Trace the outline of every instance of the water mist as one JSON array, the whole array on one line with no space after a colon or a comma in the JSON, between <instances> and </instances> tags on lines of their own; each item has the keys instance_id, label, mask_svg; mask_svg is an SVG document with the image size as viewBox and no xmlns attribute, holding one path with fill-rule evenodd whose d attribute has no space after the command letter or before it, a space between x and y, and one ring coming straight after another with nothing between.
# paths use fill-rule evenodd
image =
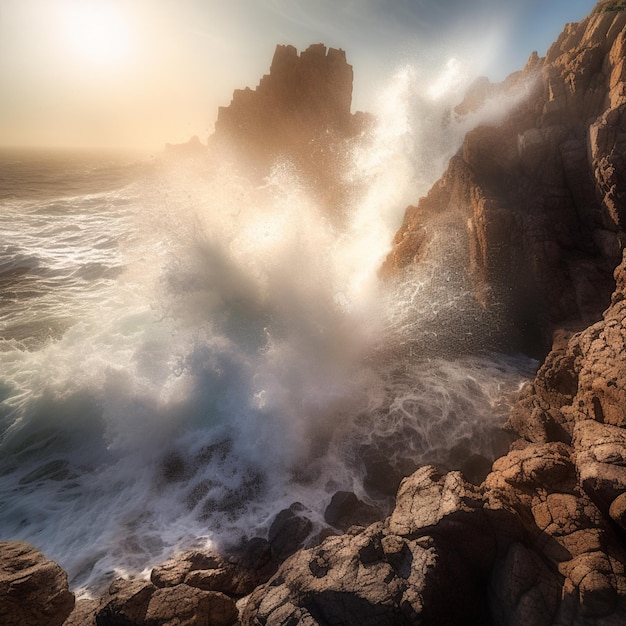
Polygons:
<instances>
[{"instance_id":1,"label":"water mist","mask_svg":"<svg viewBox=\"0 0 626 626\"><path fill-rule=\"evenodd\" d=\"M437 325L444 313L462 318L463 281L447 280L436 258L411 274L404 285L391 291L376 277L406 205L417 200L439 176L470 125L479 122L484 111L459 120L451 113L468 82L454 63L440 80L425 88L426 76L410 66L399 71L377 101L377 126L355 142L345 159L346 217L340 226L321 208L292 163L279 161L260 184L220 154L162 162L118 190L9 201L1 219L7 240L1 267L18 271L14 297L2 312L8 331L1 344L2 400L0 407L0 521L6 538L24 539L40 547L68 571L75 589L95 590L114 575L135 574L190 545L230 546L243 538L264 535L277 512L297 501L306 507L317 531L323 526L323 511L336 490L347 490L384 509L394 488L380 478L388 473L394 481L424 462L448 465L461 448L464 456L493 454L509 397L528 373L529 363L501 357L426 355L426 334L451 332ZM21 316L36 328L30 335L14 323Z\"/></svg>"}]
</instances>

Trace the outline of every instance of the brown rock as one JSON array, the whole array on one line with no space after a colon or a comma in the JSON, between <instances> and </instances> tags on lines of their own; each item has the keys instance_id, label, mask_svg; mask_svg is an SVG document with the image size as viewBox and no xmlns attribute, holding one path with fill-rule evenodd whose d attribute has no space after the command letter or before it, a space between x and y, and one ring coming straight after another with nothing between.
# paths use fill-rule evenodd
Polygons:
<instances>
[{"instance_id":1,"label":"brown rock","mask_svg":"<svg viewBox=\"0 0 626 626\"><path fill-rule=\"evenodd\" d=\"M153 569L151 573L151 582L158 587L171 587L183 584L206 591L217 591L233 597L243 596L251 592L255 587L264 582L275 572L277 566L269 542L258 538L248 542L230 556L226 557L214 552L191 551L174 557Z\"/></svg>"},{"instance_id":2,"label":"brown rock","mask_svg":"<svg viewBox=\"0 0 626 626\"><path fill-rule=\"evenodd\" d=\"M398 508L386 523L375 523L363 531L326 539L320 546L298 552L283 564L273 579L253 592L243 612L242 623L288 624L293 623L323 624L330 623L355 624L368 623L387 624L434 623L479 623L486 618L486 600L477 585L491 565L495 548L491 528L479 502L474 487L465 482L457 472L443 478L432 468L426 468L405 481L398 496ZM448 590L451 584L455 587L455 603L449 603ZM421 511L420 521L414 523L412 516Z\"/></svg>"},{"instance_id":3,"label":"brown rock","mask_svg":"<svg viewBox=\"0 0 626 626\"><path fill-rule=\"evenodd\" d=\"M433 234L432 224L444 214L456 215L460 227L467 223L467 245L464 251L477 300L489 311L503 307L510 324L504 337L494 336L502 349L520 348L532 354L545 354L553 330L561 324L588 324L599 319L613 289L612 273L624 247L626 153L626 65L624 61L626 12L596 14L576 25L569 24L543 60L534 57L525 69L498 85L479 83L468 92L468 100L457 112L472 110L482 98L526 88L527 96L499 126L480 127L467 134L460 154L451 160L447 171L416 207L409 207L383 271L385 275L397 273L428 256ZM546 410L539 410L533 421L538 432L552 429L555 419Z\"/></svg>"},{"instance_id":4,"label":"brown rock","mask_svg":"<svg viewBox=\"0 0 626 626\"><path fill-rule=\"evenodd\" d=\"M96 616L99 606L99 601L90 599L82 599L76 601L73 611L63 624L63 626L96 626Z\"/></svg>"},{"instance_id":5,"label":"brown rock","mask_svg":"<svg viewBox=\"0 0 626 626\"><path fill-rule=\"evenodd\" d=\"M174 586L183 583L190 572L197 570L210 570L222 567L225 559L214 553L198 551L196 550L173 557L164 563L154 568L151 573L150 579L153 584L158 587Z\"/></svg>"},{"instance_id":6,"label":"brown rock","mask_svg":"<svg viewBox=\"0 0 626 626\"><path fill-rule=\"evenodd\" d=\"M74 608L74 595L69 591L67 575L58 565L44 556L40 551L25 543L13 542L0 542L0 623L13 626L61 626Z\"/></svg>"},{"instance_id":7,"label":"brown rock","mask_svg":"<svg viewBox=\"0 0 626 626\"><path fill-rule=\"evenodd\" d=\"M609 510L609 514L612 520L616 522L622 529L626 530L626 493L623 493L618 496L615 499L611 504Z\"/></svg>"},{"instance_id":8,"label":"brown rock","mask_svg":"<svg viewBox=\"0 0 626 626\"><path fill-rule=\"evenodd\" d=\"M353 69L346 61L345 52L315 43L300 54L292 45L277 45L268 75L264 75L256 89L235 90L229 107L220 107L214 133L209 139L209 145L231 148L240 160L247 165L246 171L257 170L264 176L277 160L286 159L295 166L300 176L324 207L337 213L345 191L341 177L346 141L361 134L369 123L369 118L364 114L351 114Z\"/></svg>"},{"instance_id":9,"label":"brown rock","mask_svg":"<svg viewBox=\"0 0 626 626\"><path fill-rule=\"evenodd\" d=\"M123 626L127 625L138 626L146 626L146 613L151 599L157 588L149 582L141 580L134 580L116 579L110 586L108 592L101 598L100 607L96 614L96 626Z\"/></svg>"},{"instance_id":10,"label":"brown rock","mask_svg":"<svg viewBox=\"0 0 626 626\"><path fill-rule=\"evenodd\" d=\"M151 597L146 611L145 622L146 626L203 626L207 624L214 626L227 626L235 622L238 614L234 601L222 593L204 591L182 584L176 586L157 589Z\"/></svg>"}]
</instances>

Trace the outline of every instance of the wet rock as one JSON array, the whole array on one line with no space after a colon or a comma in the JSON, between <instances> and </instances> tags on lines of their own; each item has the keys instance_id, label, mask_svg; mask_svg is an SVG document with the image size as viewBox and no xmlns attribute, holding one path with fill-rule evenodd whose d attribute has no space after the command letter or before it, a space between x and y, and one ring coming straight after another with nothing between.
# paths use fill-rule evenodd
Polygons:
<instances>
[{"instance_id":1,"label":"wet rock","mask_svg":"<svg viewBox=\"0 0 626 626\"><path fill-rule=\"evenodd\" d=\"M242 624L263 623L273 624L307 623L384 624L437 623L479 623L487 617L486 598L476 584L488 570L495 546L489 524L473 488L457 473L447 478L440 475L432 468L428 468L405 480L398 497L399 506L387 521L375 523L360 532L328 538L315 548L301 550L288 559L269 582L253 592L243 612ZM446 589L454 585L456 601L450 604ZM482 529L479 545L474 540L477 528ZM417 523L412 521L417 511L425 511Z\"/></svg>"},{"instance_id":2,"label":"wet rock","mask_svg":"<svg viewBox=\"0 0 626 626\"><path fill-rule=\"evenodd\" d=\"M451 160L447 170L417 207L409 207L382 273L394 276L426 257L434 232L428 227L446 213L455 214L468 239L463 251L476 297L488 313L503 310L508 324L506 331L492 339L500 349L519 349L543 356L549 348L552 332L562 324L586 326L600 318L615 285L611 276L625 246L626 164L623 157L626 146L626 74L624 61L626 12L594 14L576 25L568 26L543 60L536 57L525 68L498 85L480 84L469 91L467 105L456 108L459 114L476 109L486 98L507 94L519 100L500 125L479 127L467 134L461 152ZM552 416L541 411L534 425L547 430L552 429Z\"/></svg>"},{"instance_id":3,"label":"wet rock","mask_svg":"<svg viewBox=\"0 0 626 626\"><path fill-rule=\"evenodd\" d=\"M0 623L15 626L61 626L74 608L74 595L69 591L67 575L60 566L48 559L37 549L25 543L15 542L0 542Z\"/></svg>"}]
</instances>

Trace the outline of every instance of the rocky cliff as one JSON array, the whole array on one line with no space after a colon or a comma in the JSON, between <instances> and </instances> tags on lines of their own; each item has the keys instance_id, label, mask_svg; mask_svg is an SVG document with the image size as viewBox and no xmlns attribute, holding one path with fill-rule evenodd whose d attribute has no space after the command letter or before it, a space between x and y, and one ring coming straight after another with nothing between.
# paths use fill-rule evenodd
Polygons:
<instances>
[{"instance_id":1,"label":"rocky cliff","mask_svg":"<svg viewBox=\"0 0 626 626\"><path fill-rule=\"evenodd\" d=\"M612 274L626 242L625 150L626 146L626 33L626 14L616 6L600 4L588 18L577 24L569 24L542 60L533 55L523 72L508 79L503 85L480 88L483 99L492 91L505 91L521 80L536 81L529 97L511 111L500 126L482 126L470 132L440 181L418 205L408 209L384 269L387 274L399 273L419 261L428 248L430 221L446 212L455 212L468 231L466 249L458 252L469 259L469 270L477 298L485 308L504 307L504 317L512 321L511 333L519 333L516 347L536 353L547 350L553 329L564 326L577 329L597 320L608 304L613 287ZM460 115L478 98L474 92L467 103L457 109Z\"/></svg>"},{"instance_id":2,"label":"rocky cliff","mask_svg":"<svg viewBox=\"0 0 626 626\"><path fill-rule=\"evenodd\" d=\"M328 48L322 44L313 44L300 54L293 45L277 45L268 75L264 75L256 89L235 90L230 106L219 108L214 134L209 141L210 145L218 144L222 150L226 146L234 151L238 159L246 164L250 169L265 175L276 162L286 161L295 166L296 171L327 208L336 209L340 204L343 192L341 176L347 141L359 135L367 126L368 118L364 113L351 113L353 78L353 67L348 64L344 50Z\"/></svg>"},{"instance_id":3,"label":"rocky cliff","mask_svg":"<svg viewBox=\"0 0 626 626\"><path fill-rule=\"evenodd\" d=\"M345 523L346 534L329 536L307 549L296 550L308 527L302 509L295 505L277 516L267 539L255 538L230 557L192 551L152 570L151 580L115 581L100 600L76 602L75 608L63 573L39 553L22 544L0 543L0 615L9 624L180 626L196 624L390 624L458 624L616 626L626 623L626 278L624 181L626 18L619 2L601 2L588 19L567 28L543 60L533 55L525 70L500 86L478 83L458 113L476 106L493 91L513 88L517 82L538 76L531 95L501 126L476 128L428 196L409 210L386 266L387 273L406 271L428 251L430 227L438 212L447 211L467 223L469 267L477 298L487 309L503 301L520 327L526 347L532 343L532 326L541 342L558 326L552 349L532 382L524 388L507 424L517 439L507 454L496 461L481 485L471 484L461 472L442 473L426 466L402 481L391 516L370 524L366 514Z\"/></svg>"}]
</instances>

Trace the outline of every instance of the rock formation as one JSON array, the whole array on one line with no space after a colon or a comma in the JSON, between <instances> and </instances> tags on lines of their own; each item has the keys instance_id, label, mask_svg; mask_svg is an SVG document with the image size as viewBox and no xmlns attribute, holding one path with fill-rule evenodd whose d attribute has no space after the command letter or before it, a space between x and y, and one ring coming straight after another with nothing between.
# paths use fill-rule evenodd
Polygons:
<instances>
[{"instance_id":1,"label":"rock formation","mask_svg":"<svg viewBox=\"0 0 626 626\"><path fill-rule=\"evenodd\" d=\"M55 563L47 558L38 550L24 543L12 542L0 542L0 624L14 626L61 626L74 607L74 595L69 591L67 574Z\"/></svg>"},{"instance_id":2,"label":"rock formation","mask_svg":"<svg viewBox=\"0 0 626 626\"><path fill-rule=\"evenodd\" d=\"M219 145L222 150L226 147L234 150L238 160L264 176L276 162L286 161L296 168L296 172L327 209L337 210L344 192L341 176L347 141L359 135L367 125L367 116L362 113L351 114L353 69L346 61L345 51L314 43L299 55L295 47L288 45L277 45L269 73L262 78L256 89L235 90L230 106L219 108L214 134L209 139L209 145Z\"/></svg>"},{"instance_id":3,"label":"rock formation","mask_svg":"<svg viewBox=\"0 0 626 626\"><path fill-rule=\"evenodd\" d=\"M534 381L523 392L508 425L521 436L507 455L497 460L483 484L474 487L457 471L441 476L434 467L423 467L401 483L392 516L365 529L353 528L342 536L328 538L316 547L300 551L285 562L269 582L252 593L242 613L242 624L482 624L550 625L555 624L623 624L626 620L626 452L625 354L626 350L626 257L615 273L617 288L603 320L576 334L562 335Z\"/></svg>"},{"instance_id":4,"label":"rock formation","mask_svg":"<svg viewBox=\"0 0 626 626\"><path fill-rule=\"evenodd\" d=\"M401 482L392 514L381 521L351 493L338 492L326 513L328 522L346 533L314 538L305 507L297 503L277 515L267 539L255 538L231 557L195 551L180 555L153 570L150 580L115 581L100 600L74 602L62 570L26 544L0 543L0 622L13 625L164 626L203 624L353 624L357 625L452 624L616 626L626 623L626 286L624 156L626 145L626 16L622 2L604 1L580 24L569 25L544 59L532 56L526 69L499 86L478 82L458 112L463 115L497 90L513 89L536 72L539 77L529 98L514 110L501 126L476 128L428 196L408 211L384 271L403 272L427 253L433 221L442 210L467 223L467 253L478 300L487 308L502 302L522 331L524 346L532 346L532 326L542 341L559 325L552 348L533 381L523 389L506 426L517 436L508 453L496 461L484 481L474 485L460 472L441 473L433 467L422 467ZM290 49L279 49L277 67L295 67L303 59ZM336 100L339 128L350 123L345 93ZM220 119L237 134L236 107ZM330 62L314 46L310 63ZM263 124L251 123L247 136L265 133ZM295 112L285 130L301 125ZM263 100L279 87L263 87ZM256 101L253 91L236 99ZM305 540L309 548L295 550Z\"/></svg>"},{"instance_id":5,"label":"rock formation","mask_svg":"<svg viewBox=\"0 0 626 626\"><path fill-rule=\"evenodd\" d=\"M517 348L545 354L553 330L559 326L583 327L598 319L607 305L614 286L611 276L626 241L625 229L626 205L624 151L626 147L626 33L626 13L601 6L590 16L578 24L569 24L542 60L533 53L525 69L497 87L480 83L457 112L461 115L495 91L501 93L514 88L522 81L537 80L528 98L512 110L501 126L481 126L468 134L458 155L454 157L442 178L416 207L409 207L385 267L385 273L394 274L411 266L428 252L430 222L448 211L467 229L466 255L477 298L486 309L503 306L504 316L513 322L510 332L520 332Z\"/></svg>"}]
</instances>

